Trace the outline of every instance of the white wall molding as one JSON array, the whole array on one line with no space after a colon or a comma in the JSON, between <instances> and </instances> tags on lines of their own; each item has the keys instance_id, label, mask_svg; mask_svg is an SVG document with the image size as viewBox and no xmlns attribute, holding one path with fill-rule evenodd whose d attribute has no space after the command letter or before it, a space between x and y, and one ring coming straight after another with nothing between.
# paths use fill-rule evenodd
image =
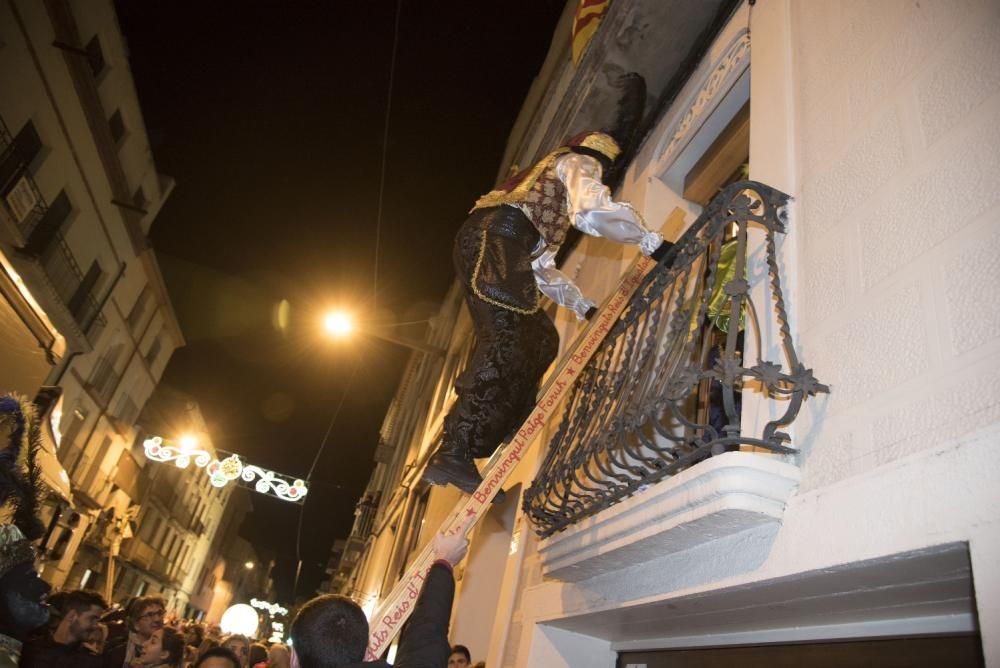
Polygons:
<instances>
[{"instance_id":1,"label":"white wall molding","mask_svg":"<svg viewBox=\"0 0 1000 668\"><path fill-rule=\"evenodd\" d=\"M678 637L667 637L612 643L614 651L634 651L699 647L713 647L837 640L843 639L882 638L897 636L913 636L955 633L970 633L978 630L972 613L965 613L835 624L795 626L746 632L716 633Z\"/></svg>"},{"instance_id":2,"label":"white wall molding","mask_svg":"<svg viewBox=\"0 0 1000 668\"><path fill-rule=\"evenodd\" d=\"M542 542L539 549L545 577L573 582L691 549L717 539L757 527L780 524L786 501L798 484L799 468L772 456L732 451L707 460L618 503L595 516L586 519Z\"/></svg>"},{"instance_id":3,"label":"white wall molding","mask_svg":"<svg viewBox=\"0 0 1000 668\"><path fill-rule=\"evenodd\" d=\"M654 171L661 172L670 165L687 145L728 92L748 68L750 63L750 33L744 26L732 36L722 55L716 59L708 70L700 79L697 92L689 98L679 119L673 122L671 129L663 135L655 153L656 164L660 167Z\"/></svg>"}]
</instances>

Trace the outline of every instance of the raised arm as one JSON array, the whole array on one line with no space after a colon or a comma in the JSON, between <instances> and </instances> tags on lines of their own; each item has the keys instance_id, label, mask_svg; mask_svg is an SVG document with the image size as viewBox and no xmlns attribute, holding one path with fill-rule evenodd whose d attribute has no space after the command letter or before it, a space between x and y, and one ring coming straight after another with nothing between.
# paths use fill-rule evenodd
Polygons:
<instances>
[{"instance_id":1,"label":"raised arm","mask_svg":"<svg viewBox=\"0 0 1000 668\"><path fill-rule=\"evenodd\" d=\"M624 244L639 245L641 252L649 257L661 247L663 239L659 233L648 230L634 207L626 202L616 202L612 200L610 191L601 181L602 173L600 163L590 156L571 153L558 158L555 168L556 174L566 188L568 199L568 210L571 223L583 232L592 236L603 237Z\"/></svg>"},{"instance_id":2,"label":"raised arm","mask_svg":"<svg viewBox=\"0 0 1000 668\"><path fill-rule=\"evenodd\" d=\"M446 665L450 651L448 632L455 587L452 569L464 556L468 546L464 528L451 536L440 534L434 538L435 560L428 572L413 612L402 631L394 665L398 668L439 668Z\"/></svg>"}]
</instances>

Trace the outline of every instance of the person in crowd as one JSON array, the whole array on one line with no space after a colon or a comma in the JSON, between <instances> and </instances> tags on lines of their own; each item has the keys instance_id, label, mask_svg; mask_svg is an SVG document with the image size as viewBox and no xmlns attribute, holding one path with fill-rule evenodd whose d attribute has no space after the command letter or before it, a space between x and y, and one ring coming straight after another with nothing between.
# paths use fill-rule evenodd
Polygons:
<instances>
[{"instance_id":1,"label":"person in crowd","mask_svg":"<svg viewBox=\"0 0 1000 668\"><path fill-rule=\"evenodd\" d=\"M451 647L450 653L447 664L447 668L469 668L471 665L471 655L469 649L463 645L457 644Z\"/></svg>"},{"instance_id":2,"label":"person in crowd","mask_svg":"<svg viewBox=\"0 0 1000 668\"><path fill-rule=\"evenodd\" d=\"M138 655L144 643L148 641L153 634L164 627L165 604L163 598L154 595L141 597L132 600L127 607L125 617L128 630L128 635L114 643L109 640L105 649L105 665L109 668L127 668Z\"/></svg>"},{"instance_id":3,"label":"person in crowd","mask_svg":"<svg viewBox=\"0 0 1000 668\"><path fill-rule=\"evenodd\" d=\"M215 641L217 647L222 637L221 627L217 624L208 624L205 628L205 638Z\"/></svg>"},{"instance_id":4,"label":"person in crowd","mask_svg":"<svg viewBox=\"0 0 1000 668\"><path fill-rule=\"evenodd\" d=\"M289 647L281 643L275 643L269 648L267 658L267 664L268 668L290 668L291 663Z\"/></svg>"},{"instance_id":5,"label":"person in crowd","mask_svg":"<svg viewBox=\"0 0 1000 668\"><path fill-rule=\"evenodd\" d=\"M474 668L486 668L486 664L485 661L478 661L471 667Z\"/></svg>"},{"instance_id":6,"label":"person in crowd","mask_svg":"<svg viewBox=\"0 0 1000 668\"><path fill-rule=\"evenodd\" d=\"M100 622L107 627L108 633L105 639L103 653L107 653L109 647L119 645L123 645L127 642L128 630L128 625L126 617L126 612L127 604L124 608L116 603L112 608L101 617Z\"/></svg>"},{"instance_id":7,"label":"person in crowd","mask_svg":"<svg viewBox=\"0 0 1000 668\"><path fill-rule=\"evenodd\" d=\"M99 656L103 654L109 631L108 626L102 622L98 622L96 627L89 635L87 640L82 644L87 648Z\"/></svg>"},{"instance_id":8,"label":"person in crowd","mask_svg":"<svg viewBox=\"0 0 1000 668\"><path fill-rule=\"evenodd\" d=\"M20 665L24 668L41 668L63 665L79 666L83 668L95 668L103 664L101 657L83 645L92 638L95 632L100 632L99 619L107 606L102 597L94 592L83 590L60 591L50 596L47 601L50 607L51 622L48 630L33 637L24 644Z\"/></svg>"},{"instance_id":9,"label":"person in crowd","mask_svg":"<svg viewBox=\"0 0 1000 668\"><path fill-rule=\"evenodd\" d=\"M206 635L206 636L200 645L196 648L195 656L199 657L209 650L220 647L218 640L210 636Z\"/></svg>"},{"instance_id":10,"label":"person in crowd","mask_svg":"<svg viewBox=\"0 0 1000 668\"><path fill-rule=\"evenodd\" d=\"M241 668L238 657L231 651L223 647L216 646L208 649L201 653L191 668Z\"/></svg>"},{"instance_id":11,"label":"person in crowd","mask_svg":"<svg viewBox=\"0 0 1000 668\"><path fill-rule=\"evenodd\" d=\"M259 643L250 644L248 664L251 668L256 668L259 666L262 668L268 668L267 660L268 652L266 645Z\"/></svg>"},{"instance_id":12,"label":"person in crowd","mask_svg":"<svg viewBox=\"0 0 1000 668\"><path fill-rule=\"evenodd\" d=\"M184 627L184 631L185 641L187 645L192 646L196 648L200 646L205 637L204 628L202 624L195 622L188 622Z\"/></svg>"},{"instance_id":13,"label":"person in crowd","mask_svg":"<svg viewBox=\"0 0 1000 668\"><path fill-rule=\"evenodd\" d=\"M143 643L138 654L132 662L129 668L183 668L184 649L185 645L183 635L173 627L164 626L152 633L148 639Z\"/></svg>"},{"instance_id":14,"label":"person in crowd","mask_svg":"<svg viewBox=\"0 0 1000 668\"><path fill-rule=\"evenodd\" d=\"M39 469L35 462L40 442L39 422L33 404L15 396L2 396L0 400L0 668L12 668L19 663L23 641L35 630L46 626L51 612L44 601L51 587L39 577L34 565L36 553L32 542L44 534L45 526L37 516L39 481Z\"/></svg>"},{"instance_id":15,"label":"person in crowd","mask_svg":"<svg viewBox=\"0 0 1000 668\"><path fill-rule=\"evenodd\" d=\"M248 668L249 663L250 641L246 636L238 634L230 634L222 638L220 644L224 648L228 649L236 656L240 663L240 668Z\"/></svg>"},{"instance_id":16,"label":"person in crowd","mask_svg":"<svg viewBox=\"0 0 1000 668\"><path fill-rule=\"evenodd\" d=\"M386 661L364 662L368 640L369 628L364 612L355 602L344 596L328 594L313 598L301 608L290 626L292 666L299 668L344 668L352 666L390 667ZM452 569L464 556L469 544L465 537L467 525L451 536L440 534L433 540L435 559L428 573L412 614L402 631L394 665L398 668L446 667L450 649L447 636L455 585Z\"/></svg>"},{"instance_id":17,"label":"person in crowd","mask_svg":"<svg viewBox=\"0 0 1000 668\"><path fill-rule=\"evenodd\" d=\"M187 623L184 627L183 633L185 638L185 660L187 665L193 663L198 655L201 646L204 640L204 629L202 625L192 621Z\"/></svg>"}]
</instances>

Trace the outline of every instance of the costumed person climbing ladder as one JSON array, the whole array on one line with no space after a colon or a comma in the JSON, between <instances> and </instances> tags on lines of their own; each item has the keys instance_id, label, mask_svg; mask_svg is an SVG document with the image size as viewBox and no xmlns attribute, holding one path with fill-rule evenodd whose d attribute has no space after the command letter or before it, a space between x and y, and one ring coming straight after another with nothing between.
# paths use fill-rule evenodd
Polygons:
<instances>
[{"instance_id":1,"label":"costumed person climbing ladder","mask_svg":"<svg viewBox=\"0 0 1000 668\"><path fill-rule=\"evenodd\" d=\"M444 420L442 444L427 465L423 478L433 484L452 484L469 494L483 481L472 459L489 457L534 407L539 382L558 352L558 333L542 308L541 295L573 311L580 320L588 317L596 307L556 265L555 257L571 225L590 235L639 246L644 254L658 259L673 245L647 229L639 212L629 203L613 201L605 181L623 150L614 135L629 135L637 123L644 95L625 97L619 111L619 132L583 132L478 200L457 234L452 256L478 340L469 365L455 382L457 398Z\"/></svg>"}]
</instances>

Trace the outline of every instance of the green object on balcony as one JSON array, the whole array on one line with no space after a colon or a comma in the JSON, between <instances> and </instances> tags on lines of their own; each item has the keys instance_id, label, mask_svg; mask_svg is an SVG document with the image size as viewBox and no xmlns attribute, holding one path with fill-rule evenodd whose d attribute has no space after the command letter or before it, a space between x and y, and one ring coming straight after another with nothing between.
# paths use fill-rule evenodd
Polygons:
<instances>
[{"instance_id":1,"label":"green object on balcony","mask_svg":"<svg viewBox=\"0 0 1000 668\"><path fill-rule=\"evenodd\" d=\"M708 306L708 317L714 326L724 333L728 333L731 319L730 297L725 291L725 287L735 279L738 239L731 239L723 244L719 257L716 281L712 291ZM742 331L745 325L746 307L741 304L738 331ZM743 280L747 281L747 266L744 260Z\"/></svg>"}]
</instances>

